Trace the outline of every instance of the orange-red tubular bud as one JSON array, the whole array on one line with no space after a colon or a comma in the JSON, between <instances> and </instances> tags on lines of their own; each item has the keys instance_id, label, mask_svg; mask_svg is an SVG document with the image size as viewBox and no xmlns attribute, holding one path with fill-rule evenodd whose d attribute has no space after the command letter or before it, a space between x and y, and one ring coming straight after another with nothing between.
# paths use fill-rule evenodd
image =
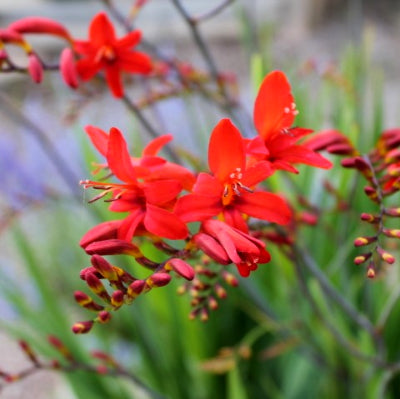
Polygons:
<instances>
[{"instance_id":1,"label":"orange-red tubular bud","mask_svg":"<svg viewBox=\"0 0 400 399\"><path fill-rule=\"evenodd\" d=\"M186 262L181 259L177 258L173 258L169 260L165 266L166 271L167 270L173 270L178 274L184 278L188 280L193 280L193 279L195 275L194 269Z\"/></svg>"},{"instance_id":2,"label":"orange-red tubular bud","mask_svg":"<svg viewBox=\"0 0 400 399\"><path fill-rule=\"evenodd\" d=\"M375 236L366 237L368 236L361 236L363 237L359 237L354 240L354 246L358 247L360 246L364 246L376 241L377 239L377 237Z\"/></svg>"},{"instance_id":3,"label":"orange-red tubular bud","mask_svg":"<svg viewBox=\"0 0 400 399\"><path fill-rule=\"evenodd\" d=\"M226 298L227 294L225 289L219 284L215 284L214 289L217 296L221 299L222 299Z\"/></svg>"},{"instance_id":4,"label":"orange-red tubular bud","mask_svg":"<svg viewBox=\"0 0 400 399\"><path fill-rule=\"evenodd\" d=\"M214 238L207 234L203 233L197 233L193 238L194 243L206 254L219 263L223 265L228 265L226 264L232 263L228 256L224 248Z\"/></svg>"},{"instance_id":5,"label":"orange-red tubular bud","mask_svg":"<svg viewBox=\"0 0 400 399\"><path fill-rule=\"evenodd\" d=\"M114 291L111 297L111 303L114 308L118 308L122 306L124 302L124 293L120 290L116 290L118 291Z\"/></svg>"},{"instance_id":6,"label":"orange-red tubular bud","mask_svg":"<svg viewBox=\"0 0 400 399\"><path fill-rule=\"evenodd\" d=\"M395 261L395 257L388 252L381 248L382 247L377 247L377 251L380 256L382 260L389 264L393 264Z\"/></svg>"},{"instance_id":7,"label":"orange-red tubular bud","mask_svg":"<svg viewBox=\"0 0 400 399\"><path fill-rule=\"evenodd\" d=\"M94 293L107 302L111 302L111 299L100 279L95 275L91 273L90 273L86 275L86 282L93 293Z\"/></svg>"},{"instance_id":8,"label":"orange-red tubular bud","mask_svg":"<svg viewBox=\"0 0 400 399\"><path fill-rule=\"evenodd\" d=\"M25 341L24 340L20 340L18 343L23 352L25 353L33 364L38 365L40 364L38 359L36 355L29 344Z\"/></svg>"},{"instance_id":9,"label":"orange-red tubular bud","mask_svg":"<svg viewBox=\"0 0 400 399\"><path fill-rule=\"evenodd\" d=\"M367 161L365 161L362 157L356 156L358 157L347 158L342 160L341 163L342 166L348 168L353 168L357 169L361 172L367 177L370 177L372 174L370 168L370 166Z\"/></svg>"},{"instance_id":10,"label":"orange-red tubular bud","mask_svg":"<svg viewBox=\"0 0 400 399\"><path fill-rule=\"evenodd\" d=\"M111 315L108 311L107 311L104 310L99 312L97 317L96 320L101 323L104 324L110 321L112 316Z\"/></svg>"},{"instance_id":11,"label":"orange-red tubular bud","mask_svg":"<svg viewBox=\"0 0 400 399\"><path fill-rule=\"evenodd\" d=\"M160 272L162 273L155 273L148 278L146 280L146 285L151 288L154 287L161 287L166 285L170 282L171 278L171 277L168 273L164 273Z\"/></svg>"},{"instance_id":12,"label":"orange-red tubular bud","mask_svg":"<svg viewBox=\"0 0 400 399\"><path fill-rule=\"evenodd\" d=\"M32 52L28 56L28 70L29 74L34 82L37 83L41 83L41 82L43 78L43 67L42 63L36 54Z\"/></svg>"},{"instance_id":13,"label":"orange-red tubular bud","mask_svg":"<svg viewBox=\"0 0 400 399\"><path fill-rule=\"evenodd\" d=\"M74 297L77 303L81 306L89 310L96 311L98 311L104 309L104 307L94 302L92 298L87 295L86 293L79 291L75 291L74 293Z\"/></svg>"},{"instance_id":14,"label":"orange-red tubular bud","mask_svg":"<svg viewBox=\"0 0 400 399\"><path fill-rule=\"evenodd\" d=\"M388 229L384 228L382 231L386 236L396 238L400 238L400 229Z\"/></svg>"},{"instance_id":15,"label":"orange-red tubular bud","mask_svg":"<svg viewBox=\"0 0 400 399\"><path fill-rule=\"evenodd\" d=\"M99 255L96 254L91 257L91 262L93 266L103 277L111 282L117 282L119 279L116 271L110 263L105 259Z\"/></svg>"},{"instance_id":16,"label":"orange-red tubular bud","mask_svg":"<svg viewBox=\"0 0 400 399\"><path fill-rule=\"evenodd\" d=\"M134 256L135 258L143 256L138 247L135 245L126 241L117 239L110 239L108 240L93 242L84 248L86 252L91 255L95 254L102 255L107 255L126 254Z\"/></svg>"},{"instance_id":17,"label":"orange-red tubular bud","mask_svg":"<svg viewBox=\"0 0 400 399\"><path fill-rule=\"evenodd\" d=\"M384 211L385 215L393 217L400 217L400 208L385 208Z\"/></svg>"},{"instance_id":18,"label":"orange-red tubular bud","mask_svg":"<svg viewBox=\"0 0 400 399\"><path fill-rule=\"evenodd\" d=\"M372 262L371 263L368 267L367 272L367 277L371 279L375 278L376 275L375 268Z\"/></svg>"},{"instance_id":19,"label":"orange-red tubular bud","mask_svg":"<svg viewBox=\"0 0 400 399\"><path fill-rule=\"evenodd\" d=\"M71 352L59 338L53 335L49 335L51 336L48 336L48 342L60 353L67 359L71 361L73 360L73 356Z\"/></svg>"},{"instance_id":20,"label":"orange-red tubular bud","mask_svg":"<svg viewBox=\"0 0 400 399\"><path fill-rule=\"evenodd\" d=\"M370 253L363 254L358 256L354 258L354 263L357 265L359 265L363 263L369 259L371 257L372 253L373 252L368 252Z\"/></svg>"},{"instance_id":21,"label":"orange-red tubular bud","mask_svg":"<svg viewBox=\"0 0 400 399\"><path fill-rule=\"evenodd\" d=\"M143 280L136 280L130 284L127 291L127 295L131 298L135 298L136 297L142 292L146 285L146 282Z\"/></svg>"},{"instance_id":22,"label":"orange-red tubular bud","mask_svg":"<svg viewBox=\"0 0 400 399\"><path fill-rule=\"evenodd\" d=\"M117 238L118 227L119 228L121 224L121 220L117 220L113 221L109 221L101 223L97 225L88 231L82 238L79 243L82 248L86 248L90 244L94 242Z\"/></svg>"},{"instance_id":23,"label":"orange-red tubular bud","mask_svg":"<svg viewBox=\"0 0 400 399\"><path fill-rule=\"evenodd\" d=\"M378 194L376 190L373 187L369 186L365 186L364 189L365 194L373 201L376 202L378 201Z\"/></svg>"},{"instance_id":24,"label":"orange-red tubular bud","mask_svg":"<svg viewBox=\"0 0 400 399\"><path fill-rule=\"evenodd\" d=\"M233 287L237 287L239 283L237 278L231 273L228 272L224 270L221 274L222 276L222 277L227 284Z\"/></svg>"},{"instance_id":25,"label":"orange-red tubular bud","mask_svg":"<svg viewBox=\"0 0 400 399\"><path fill-rule=\"evenodd\" d=\"M207 309L206 308L202 308L200 312L200 319L203 323L204 322L208 321L209 317L209 314Z\"/></svg>"},{"instance_id":26,"label":"orange-red tubular bud","mask_svg":"<svg viewBox=\"0 0 400 399\"><path fill-rule=\"evenodd\" d=\"M72 88L75 89L77 88L79 84L77 71L73 52L71 48L67 47L61 52L59 64L60 64L60 69L61 75L65 83Z\"/></svg>"},{"instance_id":27,"label":"orange-red tubular bud","mask_svg":"<svg viewBox=\"0 0 400 399\"><path fill-rule=\"evenodd\" d=\"M380 222L381 218L378 216L366 213L362 213L360 217L362 221L365 221L372 224L375 224Z\"/></svg>"},{"instance_id":28,"label":"orange-red tubular bud","mask_svg":"<svg viewBox=\"0 0 400 399\"><path fill-rule=\"evenodd\" d=\"M9 25L8 29L13 30L22 34L28 33L49 34L62 37L69 41L72 41L71 37L69 33L65 27L58 22L54 20L48 18L42 17L32 16L17 20Z\"/></svg>"},{"instance_id":29,"label":"orange-red tubular bud","mask_svg":"<svg viewBox=\"0 0 400 399\"><path fill-rule=\"evenodd\" d=\"M208 299L208 305L209 309L214 310L216 310L218 307L219 306L217 300L212 296L211 295Z\"/></svg>"},{"instance_id":30,"label":"orange-red tubular bud","mask_svg":"<svg viewBox=\"0 0 400 399\"><path fill-rule=\"evenodd\" d=\"M88 333L91 329L93 326L94 322L92 321L81 321L83 322L78 322L73 325L72 328L73 333L77 334L81 334Z\"/></svg>"},{"instance_id":31,"label":"orange-red tubular bud","mask_svg":"<svg viewBox=\"0 0 400 399\"><path fill-rule=\"evenodd\" d=\"M102 274L101 276L94 267L89 267L82 269L80 272L80 277L82 280L86 280L86 275L90 274L94 274L96 277L101 278L102 278Z\"/></svg>"}]
</instances>

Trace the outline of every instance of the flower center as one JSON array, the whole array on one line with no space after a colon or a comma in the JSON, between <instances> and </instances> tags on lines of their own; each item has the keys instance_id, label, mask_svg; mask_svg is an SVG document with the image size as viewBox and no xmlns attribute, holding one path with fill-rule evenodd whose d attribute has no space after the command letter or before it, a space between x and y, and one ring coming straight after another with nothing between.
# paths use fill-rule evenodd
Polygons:
<instances>
[{"instance_id":1,"label":"flower center","mask_svg":"<svg viewBox=\"0 0 400 399\"><path fill-rule=\"evenodd\" d=\"M108 63L112 63L116 58L116 54L113 47L109 45L103 45L98 51L95 58L96 62L104 61L104 62Z\"/></svg>"},{"instance_id":2,"label":"flower center","mask_svg":"<svg viewBox=\"0 0 400 399\"><path fill-rule=\"evenodd\" d=\"M243 191L248 192L254 192L251 189L243 185L241 181L243 177L243 172L242 174L241 168L236 168L235 171L230 174L227 180L224 185L224 189L222 199L223 205L229 205L233 201L236 196L240 196Z\"/></svg>"}]
</instances>

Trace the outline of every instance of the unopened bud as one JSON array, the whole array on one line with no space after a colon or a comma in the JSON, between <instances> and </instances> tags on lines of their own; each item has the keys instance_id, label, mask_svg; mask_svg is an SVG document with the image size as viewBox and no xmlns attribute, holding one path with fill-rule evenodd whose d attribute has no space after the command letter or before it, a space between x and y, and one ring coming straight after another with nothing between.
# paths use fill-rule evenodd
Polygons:
<instances>
[{"instance_id":1,"label":"unopened bud","mask_svg":"<svg viewBox=\"0 0 400 399\"><path fill-rule=\"evenodd\" d=\"M222 299L226 298L227 294L225 289L219 284L215 284L214 289L217 296L221 299Z\"/></svg>"},{"instance_id":2,"label":"unopened bud","mask_svg":"<svg viewBox=\"0 0 400 399\"><path fill-rule=\"evenodd\" d=\"M226 264L232 263L228 256L225 250L214 238L207 234L203 233L197 233L193 238L194 243L206 254L213 259L219 263L223 265L228 265Z\"/></svg>"},{"instance_id":3,"label":"unopened bud","mask_svg":"<svg viewBox=\"0 0 400 399\"><path fill-rule=\"evenodd\" d=\"M363 254L355 257L354 259L354 263L357 265L359 265L363 263L369 259L371 257L372 253L373 252L368 252L370 253Z\"/></svg>"},{"instance_id":4,"label":"unopened bud","mask_svg":"<svg viewBox=\"0 0 400 399\"><path fill-rule=\"evenodd\" d=\"M78 304L83 307L89 310L96 311L98 311L104 309L104 307L94 302L92 298L85 293L81 291L75 291L74 296L75 299Z\"/></svg>"},{"instance_id":5,"label":"unopened bud","mask_svg":"<svg viewBox=\"0 0 400 399\"><path fill-rule=\"evenodd\" d=\"M78 78L78 74L75 63L74 54L71 48L67 47L62 52L60 56L60 69L61 75L65 83L70 87L74 89L78 87L79 83Z\"/></svg>"},{"instance_id":6,"label":"unopened bud","mask_svg":"<svg viewBox=\"0 0 400 399\"><path fill-rule=\"evenodd\" d=\"M384 211L385 215L393 217L400 217L400 208L385 208Z\"/></svg>"},{"instance_id":7,"label":"unopened bud","mask_svg":"<svg viewBox=\"0 0 400 399\"><path fill-rule=\"evenodd\" d=\"M372 264L368 267L367 272L367 277L371 279L375 278L376 274L374 266Z\"/></svg>"},{"instance_id":8,"label":"unopened bud","mask_svg":"<svg viewBox=\"0 0 400 399\"><path fill-rule=\"evenodd\" d=\"M143 280L136 280L130 284L127 291L127 295L131 298L135 298L136 297L142 292L146 285L146 282Z\"/></svg>"},{"instance_id":9,"label":"unopened bud","mask_svg":"<svg viewBox=\"0 0 400 399\"><path fill-rule=\"evenodd\" d=\"M112 316L110 312L103 310L104 311L100 311L97 316L97 321L103 324L104 324L110 321Z\"/></svg>"},{"instance_id":10,"label":"unopened bud","mask_svg":"<svg viewBox=\"0 0 400 399\"><path fill-rule=\"evenodd\" d=\"M377 191L372 187L370 186L365 186L364 189L365 194L369 197L372 201L377 202L379 198Z\"/></svg>"},{"instance_id":11,"label":"unopened bud","mask_svg":"<svg viewBox=\"0 0 400 399\"><path fill-rule=\"evenodd\" d=\"M23 352L27 355L31 362L36 365L39 365L39 361L36 355L31 347L26 341L22 340L21 339L18 343Z\"/></svg>"},{"instance_id":12,"label":"unopened bud","mask_svg":"<svg viewBox=\"0 0 400 399\"><path fill-rule=\"evenodd\" d=\"M91 229L86 233L84 235L80 241L79 245L83 248L85 248L91 243L98 241L102 241L110 239L114 239L117 238L117 233L120 226L122 222L121 220L115 220L113 221L109 221L101 223L97 225Z\"/></svg>"},{"instance_id":13,"label":"unopened bud","mask_svg":"<svg viewBox=\"0 0 400 399\"><path fill-rule=\"evenodd\" d=\"M48 342L63 356L70 361L74 360L73 359L73 356L71 352L59 338L53 335L49 335L51 336L48 336Z\"/></svg>"},{"instance_id":14,"label":"unopened bud","mask_svg":"<svg viewBox=\"0 0 400 399\"><path fill-rule=\"evenodd\" d=\"M142 255L138 247L133 244L123 240L115 239L106 240L93 242L86 246L85 249L86 252L91 255L95 254L102 255L108 255L127 254L136 257L142 256Z\"/></svg>"},{"instance_id":15,"label":"unopened bud","mask_svg":"<svg viewBox=\"0 0 400 399\"><path fill-rule=\"evenodd\" d=\"M124 293L120 290L116 290L118 291L114 291L111 297L111 303L114 308L118 308L122 306L124 302Z\"/></svg>"},{"instance_id":16,"label":"unopened bud","mask_svg":"<svg viewBox=\"0 0 400 399\"><path fill-rule=\"evenodd\" d=\"M400 229L390 229L384 228L382 231L386 236L396 238L400 238Z\"/></svg>"},{"instance_id":17,"label":"unopened bud","mask_svg":"<svg viewBox=\"0 0 400 399\"><path fill-rule=\"evenodd\" d=\"M374 236L369 236L371 237L365 236L361 236L363 237L359 237L354 240L354 246L358 247L360 246L364 246L376 241L378 237Z\"/></svg>"},{"instance_id":18,"label":"unopened bud","mask_svg":"<svg viewBox=\"0 0 400 399\"><path fill-rule=\"evenodd\" d=\"M369 223L374 224L379 223L381 219L380 216L374 215L367 213L362 213L360 217L362 221L365 221Z\"/></svg>"},{"instance_id":19,"label":"unopened bud","mask_svg":"<svg viewBox=\"0 0 400 399\"><path fill-rule=\"evenodd\" d=\"M203 323L204 322L208 321L209 317L209 314L207 309L206 308L202 308L200 312L200 319Z\"/></svg>"},{"instance_id":20,"label":"unopened bud","mask_svg":"<svg viewBox=\"0 0 400 399\"><path fill-rule=\"evenodd\" d=\"M92 329L94 322L92 321L82 321L84 322L79 322L75 323L72 327L72 331L76 334L82 334L87 333Z\"/></svg>"},{"instance_id":21,"label":"unopened bud","mask_svg":"<svg viewBox=\"0 0 400 399\"><path fill-rule=\"evenodd\" d=\"M209 309L214 310L216 310L218 307L219 306L217 300L212 296L211 295L208 299L208 305Z\"/></svg>"},{"instance_id":22,"label":"unopened bud","mask_svg":"<svg viewBox=\"0 0 400 399\"><path fill-rule=\"evenodd\" d=\"M103 277L111 282L115 282L118 281L118 276L116 271L110 263L105 259L99 255L96 254L91 257L91 262L93 266Z\"/></svg>"},{"instance_id":23,"label":"unopened bud","mask_svg":"<svg viewBox=\"0 0 400 399\"><path fill-rule=\"evenodd\" d=\"M166 271L167 270L173 270L178 274L188 280L193 280L195 274L194 270L188 263L183 260L179 258L173 258L169 260L165 266Z\"/></svg>"},{"instance_id":24,"label":"unopened bud","mask_svg":"<svg viewBox=\"0 0 400 399\"><path fill-rule=\"evenodd\" d=\"M237 278L231 273L225 270L223 270L221 274L222 276L222 277L227 284L233 287L237 287L239 284L239 282Z\"/></svg>"},{"instance_id":25,"label":"unopened bud","mask_svg":"<svg viewBox=\"0 0 400 399\"><path fill-rule=\"evenodd\" d=\"M100 279L95 275L90 273L86 275L86 282L93 293L94 293L107 302L110 303L111 299Z\"/></svg>"},{"instance_id":26,"label":"unopened bud","mask_svg":"<svg viewBox=\"0 0 400 399\"><path fill-rule=\"evenodd\" d=\"M382 248L378 246L377 249L377 251L381 258L383 260L387 263L389 264L393 264L395 261L395 257L388 252L383 249Z\"/></svg>"},{"instance_id":27,"label":"unopened bud","mask_svg":"<svg viewBox=\"0 0 400 399\"><path fill-rule=\"evenodd\" d=\"M150 287L161 287L166 285L170 282L171 278L171 276L167 273L155 273L146 279L146 284Z\"/></svg>"},{"instance_id":28,"label":"unopened bud","mask_svg":"<svg viewBox=\"0 0 400 399\"><path fill-rule=\"evenodd\" d=\"M34 82L37 83L41 83L41 82L43 78L43 66L41 61L36 54L32 52L28 56L28 70L29 74Z\"/></svg>"}]
</instances>

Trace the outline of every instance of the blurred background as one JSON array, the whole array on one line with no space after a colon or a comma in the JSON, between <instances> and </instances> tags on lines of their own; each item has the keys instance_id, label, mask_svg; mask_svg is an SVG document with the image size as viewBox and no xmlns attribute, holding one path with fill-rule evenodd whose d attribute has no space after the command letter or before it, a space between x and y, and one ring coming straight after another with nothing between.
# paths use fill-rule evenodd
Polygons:
<instances>
[{"instance_id":1,"label":"blurred background","mask_svg":"<svg viewBox=\"0 0 400 399\"><path fill-rule=\"evenodd\" d=\"M223 397L236 399L257 397L244 392L243 384L254 382L254 395L260 384L271 398L290 398L317 397L312 387L306 387L300 380L311 381L318 374L320 365L303 355L307 348L276 363L265 364L271 355L265 352L256 376L274 370L291 368L286 376L272 374L262 383L250 381L256 364L246 364L242 380L234 373L215 377L205 373L198 377L198 365L206 359L215 357L221 347L239 347L243 342L252 341L261 325L267 331L263 349L274 341L275 327L271 321L259 315L256 307L245 310L246 294L231 291L226 301L206 325L186 320L189 309L186 298L176 297L173 287L141 298L141 302L117 316L110 327L75 342L68 333L71 323L84 316L71 299L74 290L80 289L79 270L87 265L88 260L77 245L80 236L95 223L96 216L89 211L85 196L77 182L90 176L90 162L98 160L83 134L83 127L89 123L105 129L115 125L136 139L138 130L141 141L148 140L137 123L120 103L100 93L92 103L67 90L58 76L47 74L43 84L35 85L24 75L0 73L0 166L2 181L0 188L0 292L0 369L19 370L27 364L15 343L14 335L32 339L46 353L43 336L51 333L60 335L78 351L101 346L109 349L147 381L172 398L209 398L213 390ZM400 86L400 2L393 0L236 0L219 15L203 23L200 28L220 69L237 75L243 105L251 112L255 93L254 66L260 56L265 70L284 69L293 78L300 77L293 87L309 116L304 116L305 126L318 130L324 127L335 127L334 122L352 120L345 102L337 106L341 113L328 105L321 111L312 93L322 93L320 80L328 71L347 72L354 78L359 72L369 77L370 85L364 93L368 103L375 110L379 107L381 127L399 126ZM95 378L90 383L80 376L65 377L52 373L40 373L17 384L10 385L0 393L1 398L81 398L122 397L147 398L128 383L117 387L108 379L102 386ZM149 0L134 22L148 40L159 46L166 54L187 60L201 68L204 64L185 23L168 0ZM159 124L165 132L172 132L186 150L205 154L208 134L223 114L211 105L199 105L199 99L169 99L155 108ZM105 9L101 1L65 0L2 0L0 6L0 28L22 17L34 15L53 18L66 25L75 37L86 38L88 22L98 11ZM32 41L38 51L50 60L59 54L60 42L40 36ZM216 0L182 0L190 14L201 14L215 6ZM373 129L369 124L371 107L358 109L365 129ZM132 0L119 0L114 3L122 13L128 12ZM270 277L260 271L258 290L264 291ZM291 283L290 277L276 298L288 298ZM277 308L290 323L290 303ZM14 50L16 63L24 64L24 55ZM328 100L340 102L342 97L328 91ZM177 378L188 381L186 388L170 381ZM329 340L330 356L335 359L335 344ZM338 359L340 378L348 371ZM310 67L314 73L302 80L302 73ZM58 157L66 167L61 171L56 167ZM351 391L337 389L332 398ZM173 342L171 353L163 347L166 342ZM198 139L187 131L195 131L206 138ZM332 382L335 374L327 372L326 379ZM355 290L351 297L363 301ZM368 62L358 70L357 61ZM304 374L291 364L300 364ZM166 374L158 381L156 372ZM358 276L354 286L362 286ZM296 342L286 342L288 346L297 346ZM159 364L155 373L154 358ZM285 354L287 349L275 348ZM352 363L350 369L358 367Z\"/></svg>"}]
</instances>

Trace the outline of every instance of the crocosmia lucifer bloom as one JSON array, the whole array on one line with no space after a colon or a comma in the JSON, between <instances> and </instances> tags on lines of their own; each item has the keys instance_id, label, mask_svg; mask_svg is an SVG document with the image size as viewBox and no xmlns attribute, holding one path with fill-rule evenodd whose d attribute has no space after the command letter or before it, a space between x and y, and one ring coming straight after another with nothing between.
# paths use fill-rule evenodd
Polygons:
<instances>
[{"instance_id":1,"label":"crocosmia lucifer bloom","mask_svg":"<svg viewBox=\"0 0 400 399\"><path fill-rule=\"evenodd\" d=\"M85 188L91 187L104 190L95 200L111 193L110 210L116 212L128 212L128 216L117 227L117 239L129 241L139 232L144 233L150 233L157 236L172 239L184 239L189 234L186 225L171 211L176 199L183 187L181 182L173 178L145 181L138 178L141 174L146 175L151 174L151 170L141 166L135 167L127 148L127 144L120 131L115 128L111 128L110 133L103 141L98 138L98 148L105 152L108 167L112 173L122 183L102 182L97 182L86 180L81 182ZM90 238L104 233L104 224L98 226L99 234L94 227L90 233ZM107 143L107 149L104 148Z\"/></svg>"},{"instance_id":2,"label":"crocosmia lucifer bloom","mask_svg":"<svg viewBox=\"0 0 400 399\"><path fill-rule=\"evenodd\" d=\"M305 146L300 144L296 144L300 138L312 132L312 130L296 127L292 127L296 116L298 113L291 90L290 85L284 73L280 71L274 71L267 75L261 85L255 102L254 111L254 123L259 136L254 139L248 141L247 152L256 160L267 160L271 165L273 169L281 169L297 173L297 169L292 164L301 163L322 168L330 168L332 165L330 161Z\"/></svg>"},{"instance_id":3,"label":"crocosmia lucifer bloom","mask_svg":"<svg viewBox=\"0 0 400 399\"><path fill-rule=\"evenodd\" d=\"M202 221L221 214L226 222L232 226L244 231L248 230L243 214L264 220L281 224L289 223L291 212L283 199L276 195L265 191L254 191L254 187L273 173L268 162L259 162L250 167L246 167L246 156L243 138L238 130L229 119L223 119L217 124L212 133L210 139L208 156L209 166L212 174L200 173L194 186L193 193L179 198L175 210L184 222L197 221Z\"/></svg>"},{"instance_id":4,"label":"crocosmia lucifer bloom","mask_svg":"<svg viewBox=\"0 0 400 399\"><path fill-rule=\"evenodd\" d=\"M110 21L105 13L101 12L95 16L91 22L89 29L89 41L74 41L74 50L83 57L77 61L77 68L79 76L83 80L89 80L100 71L104 70L107 83L112 92L115 97L123 97L123 88L121 80L121 73L126 72L131 73L146 74L150 73L152 69L152 65L150 57L143 53L131 49L140 42L141 36L141 32L137 30L131 32L119 39L116 36L114 28Z\"/></svg>"}]
</instances>

